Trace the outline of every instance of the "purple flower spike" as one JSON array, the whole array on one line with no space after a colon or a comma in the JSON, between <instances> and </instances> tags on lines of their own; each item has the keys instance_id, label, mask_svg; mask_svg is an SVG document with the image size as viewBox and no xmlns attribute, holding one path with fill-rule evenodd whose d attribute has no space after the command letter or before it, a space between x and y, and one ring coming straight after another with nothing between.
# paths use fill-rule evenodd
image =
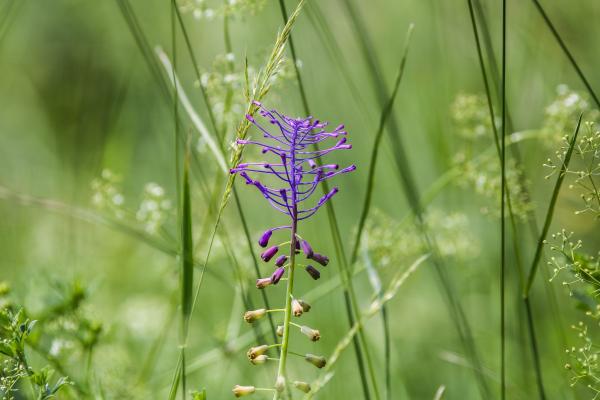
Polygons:
<instances>
[{"instance_id":1,"label":"purple flower spike","mask_svg":"<svg viewBox=\"0 0 600 400\"><path fill-rule=\"evenodd\" d=\"M278 246L272 246L263 252L261 255L262 260L266 262L270 261L273 256L278 252Z\"/></svg>"},{"instance_id":2,"label":"purple flower spike","mask_svg":"<svg viewBox=\"0 0 600 400\"><path fill-rule=\"evenodd\" d=\"M315 214L321 206L337 192L337 188L323 197L314 206L303 206L316 191L319 183L338 175L354 171L355 165L339 170L337 164L316 165L320 158L334 151L351 148L346 139L343 124L332 130L327 130L328 123L310 117L304 118L293 118L283 115L275 110L268 110L258 102L253 104L260 108L257 114L262 117L262 122L250 116L246 117L261 133L265 140L264 142L248 139L237 140L238 145L257 145L264 154L274 155L274 162L252 163L244 163L232 168L231 172L240 174L248 184L254 185L276 210L285 214L297 222L308 218ZM248 174L253 174L271 177L282 183L281 187L271 187L260 181L249 177ZM325 143L330 139L338 138L340 135L344 136L333 145ZM321 149L315 151L314 146L325 144Z\"/></svg>"},{"instance_id":3,"label":"purple flower spike","mask_svg":"<svg viewBox=\"0 0 600 400\"><path fill-rule=\"evenodd\" d=\"M281 255L276 259L275 264L277 267L281 267L287 262L288 258L286 255Z\"/></svg>"},{"instance_id":4,"label":"purple flower spike","mask_svg":"<svg viewBox=\"0 0 600 400\"><path fill-rule=\"evenodd\" d=\"M311 265L307 265L305 269L310 276L315 280L318 280L320 277L320 272L315 268Z\"/></svg>"},{"instance_id":5,"label":"purple flower spike","mask_svg":"<svg viewBox=\"0 0 600 400\"><path fill-rule=\"evenodd\" d=\"M302 250L308 259L312 257L314 253L313 250L310 245L306 240L302 240L300 243Z\"/></svg>"},{"instance_id":6,"label":"purple flower spike","mask_svg":"<svg viewBox=\"0 0 600 400\"><path fill-rule=\"evenodd\" d=\"M285 268L281 267L277 269L276 269L272 275L270 279L272 284L276 285L281 279L285 272Z\"/></svg>"},{"instance_id":7,"label":"purple flower spike","mask_svg":"<svg viewBox=\"0 0 600 400\"><path fill-rule=\"evenodd\" d=\"M273 230L269 229L263 233L258 242L260 246L264 248L265 247L267 246L271 236L272 236Z\"/></svg>"},{"instance_id":8,"label":"purple flower spike","mask_svg":"<svg viewBox=\"0 0 600 400\"><path fill-rule=\"evenodd\" d=\"M329 262L329 258L327 256L319 254L320 253L313 253L312 257L309 257L312 259L323 266L327 266Z\"/></svg>"}]
</instances>

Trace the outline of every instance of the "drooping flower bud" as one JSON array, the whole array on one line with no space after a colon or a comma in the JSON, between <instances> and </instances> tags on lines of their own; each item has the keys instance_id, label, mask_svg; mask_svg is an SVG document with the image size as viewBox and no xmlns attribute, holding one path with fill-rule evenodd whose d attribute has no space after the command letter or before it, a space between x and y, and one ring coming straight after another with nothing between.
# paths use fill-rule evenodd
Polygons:
<instances>
[{"instance_id":1,"label":"drooping flower bud","mask_svg":"<svg viewBox=\"0 0 600 400\"><path fill-rule=\"evenodd\" d=\"M278 325L280 326L277 326L276 332L277 336L283 337L284 333L284 327L282 325Z\"/></svg>"},{"instance_id":2,"label":"drooping flower bud","mask_svg":"<svg viewBox=\"0 0 600 400\"><path fill-rule=\"evenodd\" d=\"M265 316L267 312L267 310L263 308L261 309L254 310L248 311L246 311L244 315L244 319L246 322L251 323Z\"/></svg>"},{"instance_id":3,"label":"drooping flower bud","mask_svg":"<svg viewBox=\"0 0 600 400\"><path fill-rule=\"evenodd\" d=\"M272 284L277 284L281 279L285 272L285 268L284 267L280 267L274 271L270 279Z\"/></svg>"},{"instance_id":4,"label":"drooping flower bud","mask_svg":"<svg viewBox=\"0 0 600 400\"><path fill-rule=\"evenodd\" d=\"M237 398L248 395L255 393L255 387L253 386L245 386L235 385L232 391Z\"/></svg>"},{"instance_id":5,"label":"drooping flower bud","mask_svg":"<svg viewBox=\"0 0 600 400\"><path fill-rule=\"evenodd\" d=\"M270 261L270 260L278 251L278 246L272 246L263 252L261 255L262 260L266 262Z\"/></svg>"},{"instance_id":6,"label":"drooping flower bud","mask_svg":"<svg viewBox=\"0 0 600 400\"><path fill-rule=\"evenodd\" d=\"M287 262L288 258L286 255L281 255L276 259L275 264L276 266L281 267Z\"/></svg>"},{"instance_id":7,"label":"drooping flower bud","mask_svg":"<svg viewBox=\"0 0 600 400\"><path fill-rule=\"evenodd\" d=\"M308 353L305 356L305 360L318 368L322 368L326 365L326 361L325 357L315 355Z\"/></svg>"},{"instance_id":8,"label":"drooping flower bud","mask_svg":"<svg viewBox=\"0 0 600 400\"><path fill-rule=\"evenodd\" d=\"M293 383L294 387L295 387L305 393L311 392L310 391L311 389L310 384L300 381L294 381Z\"/></svg>"},{"instance_id":9,"label":"drooping flower bud","mask_svg":"<svg viewBox=\"0 0 600 400\"><path fill-rule=\"evenodd\" d=\"M285 378L282 376L278 376L276 380L275 387L276 391L280 393L284 391L285 387Z\"/></svg>"},{"instance_id":10,"label":"drooping flower bud","mask_svg":"<svg viewBox=\"0 0 600 400\"><path fill-rule=\"evenodd\" d=\"M320 272L315 268L311 265L307 265L305 269L310 276L315 280L318 280L320 277Z\"/></svg>"},{"instance_id":11,"label":"drooping flower bud","mask_svg":"<svg viewBox=\"0 0 600 400\"><path fill-rule=\"evenodd\" d=\"M265 354L269 347L266 345L262 345L258 346L252 347L248 350L247 355L250 360L254 359L259 356Z\"/></svg>"},{"instance_id":12,"label":"drooping flower bud","mask_svg":"<svg viewBox=\"0 0 600 400\"><path fill-rule=\"evenodd\" d=\"M293 298L291 306L293 314L295 317L299 317L302 315L304 311L302 306L298 300Z\"/></svg>"},{"instance_id":13,"label":"drooping flower bud","mask_svg":"<svg viewBox=\"0 0 600 400\"><path fill-rule=\"evenodd\" d=\"M323 266L327 266L328 262L329 264L329 259L327 256L319 254L320 253L313 253L313 254L310 258L317 262Z\"/></svg>"},{"instance_id":14,"label":"drooping flower bud","mask_svg":"<svg viewBox=\"0 0 600 400\"><path fill-rule=\"evenodd\" d=\"M254 365L260 365L266 363L268 359L268 356L264 354L262 354L250 360L250 362Z\"/></svg>"},{"instance_id":15,"label":"drooping flower bud","mask_svg":"<svg viewBox=\"0 0 600 400\"><path fill-rule=\"evenodd\" d=\"M306 335L311 341L315 342L319 340L320 338L320 333L318 330L305 326L301 326L300 330L302 334Z\"/></svg>"},{"instance_id":16,"label":"drooping flower bud","mask_svg":"<svg viewBox=\"0 0 600 400\"><path fill-rule=\"evenodd\" d=\"M264 248L265 247L267 246L271 236L272 236L273 231L270 229L269 229L262 234L258 242L260 246Z\"/></svg>"},{"instance_id":17,"label":"drooping flower bud","mask_svg":"<svg viewBox=\"0 0 600 400\"><path fill-rule=\"evenodd\" d=\"M302 240L300 243L301 248L307 258L311 258L312 257L314 253L313 250L310 245L306 240Z\"/></svg>"},{"instance_id":18,"label":"drooping flower bud","mask_svg":"<svg viewBox=\"0 0 600 400\"><path fill-rule=\"evenodd\" d=\"M256 283L256 287L259 289L262 289L270 285L271 285L272 281L270 276L269 278L263 278L257 279Z\"/></svg>"}]
</instances>

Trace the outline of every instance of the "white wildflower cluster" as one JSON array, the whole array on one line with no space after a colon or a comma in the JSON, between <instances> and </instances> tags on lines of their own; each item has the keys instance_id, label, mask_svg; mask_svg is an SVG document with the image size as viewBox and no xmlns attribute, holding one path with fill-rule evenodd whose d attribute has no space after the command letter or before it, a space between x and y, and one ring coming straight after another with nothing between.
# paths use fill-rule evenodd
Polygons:
<instances>
[{"instance_id":1,"label":"white wildflower cluster","mask_svg":"<svg viewBox=\"0 0 600 400\"><path fill-rule=\"evenodd\" d=\"M575 293L578 300L585 300L585 307L590 308L590 304L596 304L597 295L600 294L600 258L597 256L590 255L582 251L583 245L582 241L573 239L574 233L563 230L551 235L550 249L557 255L551 257L548 264L552 270L553 274L549 281L553 281L565 273L569 274L562 281L562 285L567 286L572 297Z\"/></svg>"},{"instance_id":2,"label":"white wildflower cluster","mask_svg":"<svg viewBox=\"0 0 600 400\"><path fill-rule=\"evenodd\" d=\"M588 95L571 90L567 85L561 84L556 88L557 96L545 109L545 117L542 130L557 141L567 133L572 135L577 120L581 113L585 113L586 120L597 121L600 115L597 110L592 110Z\"/></svg>"},{"instance_id":3,"label":"white wildflower cluster","mask_svg":"<svg viewBox=\"0 0 600 400\"><path fill-rule=\"evenodd\" d=\"M594 400L600 398L600 367L599 358L600 352L598 344L594 342L590 332L589 326L580 320L577 324L571 326L572 330L576 332L578 342L581 343L565 350L570 361L565 364L564 368L572 374L570 381L572 386L580 385L590 390ZM598 309L596 313L600 313Z\"/></svg>"},{"instance_id":4,"label":"white wildflower cluster","mask_svg":"<svg viewBox=\"0 0 600 400\"><path fill-rule=\"evenodd\" d=\"M584 131L580 135L573 150L573 155L566 173L567 179L570 179L569 188L576 191L584 203L584 207L575 212L576 214L589 213L598 220L600 217L600 132L593 121L585 121L580 129ZM556 162L552 159L548 159L544 166L552 170L548 177L560 171L563 161L568 149L570 140L569 136L564 136L561 148L556 151Z\"/></svg>"},{"instance_id":5,"label":"white wildflower cluster","mask_svg":"<svg viewBox=\"0 0 600 400\"><path fill-rule=\"evenodd\" d=\"M120 184L121 178L106 168L101 173L100 177L96 178L92 181L91 186L93 192L92 197L92 202L94 206L101 210L107 211L120 220L125 216L124 205L125 199L120 188Z\"/></svg>"},{"instance_id":6,"label":"white wildflower cluster","mask_svg":"<svg viewBox=\"0 0 600 400\"><path fill-rule=\"evenodd\" d=\"M493 151L493 133L487 105L487 99L482 94L468 94L462 93L457 96L451 107L451 111L456 131L464 140L454 159L455 168L460 170L460 179L453 180L460 188L467 188L485 198L493 205L486 205L481 208L482 213L498 217L500 213L497 200L501 189L501 172L497 157L497 153ZM513 214L524 220L533 207L526 190L522 172L514 160L508 159L506 166L506 177ZM488 149L481 147L486 145Z\"/></svg>"},{"instance_id":7,"label":"white wildflower cluster","mask_svg":"<svg viewBox=\"0 0 600 400\"><path fill-rule=\"evenodd\" d=\"M265 0L228 0L224 1L194 0L182 0L178 1L181 12L189 13L197 20L205 20L210 21L220 16L238 16L242 17L248 15L255 15L264 8Z\"/></svg>"},{"instance_id":8,"label":"white wildflower cluster","mask_svg":"<svg viewBox=\"0 0 600 400\"><path fill-rule=\"evenodd\" d=\"M413 259L423 254L427 249L422 241L418 227L407 221L397 221L379 210L374 210L367 221L365 228L365 239L364 243L370 255L376 264L384 267L401 263L405 263L407 259ZM426 214L425 222L428 226L433 227L434 236L440 251L440 255L444 257L453 257L464 259L475 257L478 253L477 241L471 234L467 217L461 213L449 213L441 210L433 209Z\"/></svg>"},{"instance_id":9,"label":"white wildflower cluster","mask_svg":"<svg viewBox=\"0 0 600 400\"><path fill-rule=\"evenodd\" d=\"M165 189L156 183L152 182L145 184L144 190L140 204L134 212L125 206L125 198L122 192L120 182L121 178L106 168L100 176L92 181L92 190L93 188L92 201L93 205L100 210L105 211L117 218L136 224L141 224L144 230L150 234L157 234L172 214L172 202L166 195Z\"/></svg>"},{"instance_id":10,"label":"white wildflower cluster","mask_svg":"<svg viewBox=\"0 0 600 400\"><path fill-rule=\"evenodd\" d=\"M481 213L495 217L500 217L500 211L497 200L501 189L501 171L495 155L483 156L477 158L469 159L462 153L459 153L455 160L456 166L461 170L460 179L455 181L459 187L468 189L487 199L489 204L481 207ZM506 180L510 196L510 203L513 214L522 220L526 220L529 212L533 210L534 207L524 186L524 181L522 172L514 160L511 159L506 162Z\"/></svg>"},{"instance_id":11,"label":"white wildflower cluster","mask_svg":"<svg viewBox=\"0 0 600 400\"><path fill-rule=\"evenodd\" d=\"M492 138L493 136L486 96L479 94L460 93L456 97L451 106L451 114L458 132L463 138L472 139L483 137Z\"/></svg>"},{"instance_id":12,"label":"white wildflower cluster","mask_svg":"<svg viewBox=\"0 0 600 400\"><path fill-rule=\"evenodd\" d=\"M172 207L171 201L165 197L165 191L160 185L151 182L145 185L143 198L136 213L136 219L145 226L143 227L148 233L153 234L157 233L169 217Z\"/></svg>"}]
</instances>

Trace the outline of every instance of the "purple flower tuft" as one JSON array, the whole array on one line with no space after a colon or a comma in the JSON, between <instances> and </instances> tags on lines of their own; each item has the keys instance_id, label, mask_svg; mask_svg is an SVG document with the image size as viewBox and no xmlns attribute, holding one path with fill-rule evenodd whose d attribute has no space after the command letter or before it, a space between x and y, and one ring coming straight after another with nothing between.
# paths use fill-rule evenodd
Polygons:
<instances>
[{"instance_id":1,"label":"purple flower tuft","mask_svg":"<svg viewBox=\"0 0 600 400\"><path fill-rule=\"evenodd\" d=\"M285 273L285 268L281 267L275 270L270 279L272 284L277 284Z\"/></svg>"},{"instance_id":2,"label":"purple flower tuft","mask_svg":"<svg viewBox=\"0 0 600 400\"><path fill-rule=\"evenodd\" d=\"M310 276L315 280L318 280L320 277L320 272L315 268L311 265L307 265L305 269Z\"/></svg>"},{"instance_id":3,"label":"purple flower tuft","mask_svg":"<svg viewBox=\"0 0 600 400\"><path fill-rule=\"evenodd\" d=\"M272 246L263 252L261 255L262 260L266 262L270 261L273 256L278 252L278 246Z\"/></svg>"},{"instance_id":4,"label":"purple flower tuft","mask_svg":"<svg viewBox=\"0 0 600 400\"><path fill-rule=\"evenodd\" d=\"M245 116L262 134L266 141L262 142L249 139L237 139L239 145L255 145L261 148L262 152L274 155L274 161L266 163L245 163L237 165L231 172L238 173L245 178L247 183L256 187L275 209L287 215L297 222L310 217L337 192L337 187L312 206L303 206L314 194L319 183L338 175L353 171L356 167L352 166L339 170L337 164L317 165L316 160L336 150L351 149L344 136L332 146L317 150L313 149L314 145L325 143L329 139L347 135L342 124L333 130L327 130L328 123L311 118L293 118L283 115L275 110L269 110L256 101L255 106L259 107L258 115L262 116L265 122L272 125L279 132L273 132L250 115ZM282 187L271 187L249 177L248 173L274 177L283 182Z\"/></svg>"},{"instance_id":5,"label":"purple flower tuft","mask_svg":"<svg viewBox=\"0 0 600 400\"><path fill-rule=\"evenodd\" d=\"M317 262L323 266L327 266L328 262L329 264L329 259L327 256L319 254L320 253L313 253L312 257L309 257L312 259Z\"/></svg>"}]
</instances>

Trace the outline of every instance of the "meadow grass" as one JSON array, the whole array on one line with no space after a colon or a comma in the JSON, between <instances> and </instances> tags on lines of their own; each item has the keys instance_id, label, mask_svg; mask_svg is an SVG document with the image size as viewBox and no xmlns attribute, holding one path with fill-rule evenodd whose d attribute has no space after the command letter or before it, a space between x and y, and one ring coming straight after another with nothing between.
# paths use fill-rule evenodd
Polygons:
<instances>
[{"instance_id":1,"label":"meadow grass","mask_svg":"<svg viewBox=\"0 0 600 400\"><path fill-rule=\"evenodd\" d=\"M247 395L257 398L598 398L597 323L574 323L572 329L585 342L577 350L565 331L565 320L599 317L596 247L583 249L563 228L560 258L547 258L548 232L556 225L569 225L593 238L598 219L571 221L574 208L576 215L594 215L596 202L600 208L594 107L600 108L593 86L539 0L531 2L548 33L593 101L575 91L561 95L554 120L563 124L532 123L517 106L523 103L511 93L520 73L509 69L523 47L512 39L526 5L503 0L485 8L479 0L466 0L470 30L456 50L476 53L472 85L483 88L482 100L449 112L466 114L448 132L460 131L472 136L447 139L457 157L437 160L446 170L422 169L434 146L418 134L428 129L426 124L411 124L410 103L424 103L415 93L424 82L419 70L430 55L424 41L431 39L425 18L413 38L412 22L402 48L394 33L393 46L379 43L385 25L376 30L369 19L368 7L351 0L329 4L301 0L288 13L286 1L239 0L222 2L188 0L161 2L162 14L138 4L137 12L129 0L115 0L147 73L144 83L154 87L148 100L160 104L161 115L143 115L160 121L159 139L169 143L148 174L158 174L170 184L147 184L138 212L114 175L103 173L93 186L96 209L66 200L13 189L0 180L2 207L59 216L58 224L72 230L78 220L95 231L99 225L135 246L137 242L154 251L154 258L141 250L89 262L91 270L102 262L107 268L142 256L162 267L160 275L115 269L116 281L130 285L124 293L112 286L104 300L109 312L97 312L101 305L93 282L88 288L66 274L53 286L43 271L34 290L0 281L0 395L6 398L177 398L200 400ZM323 193L314 211L326 209L297 230L296 173L286 169L293 198L289 256L276 266L288 274L264 278L269 248L260 255L256 250L256 232L274 219L234 178L259 156L246 147L262 129L255 119L271 115L267 109L293 108L293 121L316 122L296 116L325 115L328 108L347 119L349 138L355 142L352 155L327 155L336 168L320 159L327 151L316 140L310 149L289 150L293 157L314 153L314 170L338 169L337 162L358 164L357 176L339 178L340 194L324 180L312 189ZM8 30L22 29L14 20L31 11L14 0L2 5L0 47L12 40ZM132 300L146 286L165 311L148 300L149 310L137 306L125 314L125 300ZM553 186L544 185L538 174L539 154L548 159L554 151L559 161L546 163L557 176ZM266 42L245 40L242 29L262 29L247 22L264 12ZM334 266L320 271L301 262L327 264L330 260L312 250L305 240L325 250L332 245ZM245 182L272 201L281 198L290 207L285 192L273 193L248 177ZM538 270L548 309L532 306ZM335 89L354 97L343 105L324 104ZM468 231L453 225L452 210L465 208ZM205 37L220 44L210 43L225 52L211 67ZM562 285L568 288L571 300L551 283L559 274L569 274ZM424 10L428 7L410 4L389 7L397 11ZM80 260L78 247L68 247L67 264ZM398 65L392 84L386 83L387 64ZM432 267L437 287L418 268ZM144 27L146 20L160 21L161 32ZM425 105L432 118L447 113ZM582 190L580 200L560 188ZM221 30L205 29L204 25L219 20ZM314 343L304 343L296 336L297 328ZM535 209L543 209L543 225L539 228ZM391 208L400 217L380 213L378 208ZM331 149L349 149L344 139ZM473 194L456 189L472 184ZM165 52L157 38L171 43ZM561 146L556 133L568 136ZM493 46L500 43L500 63ZM281 147L263 148L277 155ZM515 125L534 126L517 132ZM46 236L53 249L59 242ZM336 136L344 127L323 135ZM109 297L122 296L124 305ZM367 134L356 134L355 124Z\"/></svg>"}]
</instances>

